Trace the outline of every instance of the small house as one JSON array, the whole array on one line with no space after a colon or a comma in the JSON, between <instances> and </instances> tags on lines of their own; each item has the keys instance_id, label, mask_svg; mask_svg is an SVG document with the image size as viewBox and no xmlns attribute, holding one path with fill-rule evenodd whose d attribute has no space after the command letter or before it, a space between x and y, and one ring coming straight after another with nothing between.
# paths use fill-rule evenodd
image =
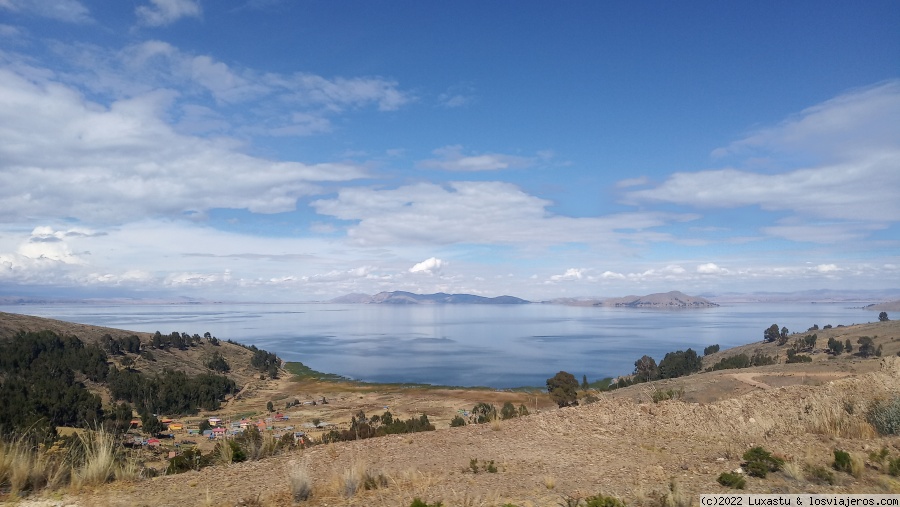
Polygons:
<instances>
[{"instance_id":1,"label":"small house","mask_svg":"<svg viewBox=\"0 0 900 507\"><path fill-rule=\"evenodd\" d=\"M225 436L226 432L225 428L220 427L216 427L211 430L214 437L215 438L220 438Z\"/></svg>"}]
</instances>

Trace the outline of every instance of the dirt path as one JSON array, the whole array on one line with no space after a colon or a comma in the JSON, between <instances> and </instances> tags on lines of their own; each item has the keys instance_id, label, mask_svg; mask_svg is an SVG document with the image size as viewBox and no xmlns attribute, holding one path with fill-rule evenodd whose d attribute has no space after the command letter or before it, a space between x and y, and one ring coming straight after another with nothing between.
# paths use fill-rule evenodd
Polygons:
<instances>
[{"instance_id":1,"label":"dirt path","mask_svg":"<svg viewBox=\"0 0 900 507\"><path fill-rule=\"evenodd\" d=\"M792 373L770 373L748 372L741 372L737 373L730 373L729 376L748 385L765 390L777 387L756 379L759 377L789 377L787 378L817 379L834 380L854 375L852 372L814 372Z\"/></svg>"}]
</instances>

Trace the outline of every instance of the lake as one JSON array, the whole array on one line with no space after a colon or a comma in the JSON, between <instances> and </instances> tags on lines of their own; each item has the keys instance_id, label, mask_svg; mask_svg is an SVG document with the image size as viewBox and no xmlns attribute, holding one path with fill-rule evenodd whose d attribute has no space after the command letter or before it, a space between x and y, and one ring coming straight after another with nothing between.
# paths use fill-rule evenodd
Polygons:
<instances>
[{"instance_id":1,"label":"lake","mask_svg":"<svg viewBox=\"0 0 900 507\"><path fill-rule=\"evenodd\" d=\"M762 340L763 331L773 323L801 332L816 324L846 325L877 321L877 313L861 309L862 303L818 304L781 303L777 304L733 304L707 309L666 310L580 307L538 304L518 305L385 305L289 304L228 304L108 305L94 304L0 305L0 311L41 316L74 322L147 332L202 334L208 331L217 337L264 348L289 361L299 361L316 370L373 382L409 382L448 385L504 387L539 386L559 370L569 371L580 380L586 374L590 381L632 372L634 361L645 353L659 361L668 352L691 347L701 355L704 347L718 343L724 348Z\"/></svg>"}]
</instances>

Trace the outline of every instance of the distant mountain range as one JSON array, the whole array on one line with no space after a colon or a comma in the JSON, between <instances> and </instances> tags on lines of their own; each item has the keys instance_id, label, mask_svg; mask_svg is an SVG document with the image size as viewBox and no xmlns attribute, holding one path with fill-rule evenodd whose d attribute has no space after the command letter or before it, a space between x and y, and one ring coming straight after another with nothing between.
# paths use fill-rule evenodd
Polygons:
<instances>
[{"instance_id":1,"label":"distant mountain range","mask_svg":"<svg viewBox=\"0 0 900 507\"><path fill-rule=\"evenodd\" d=\"M644 296L627 296L619 298L615 298L605 299L594 306L624 307L641 308L702 308L715 307L720 306L702 297L696 297L690 296L678 291L672 291L665 293L657 293Z\"/></svg>"},{"instance_id":2,"label":"distant mountain range","mask_svg":"<svg viewBox=\"0 0 900 507\"><path fill-rule=\"evenodd\" d=\"M501 296L491 298L467 294L448 294L444 293L428 294L417 294L401 291L382 292L372 296L364 294L351 294L332 299L329 303L356 304L527 304L531 302L512 296Z\"/></svg>"},{"instance_id":3,"label":"distant mountain range","mask_svg":"<svg viewBox=\"0 0 900 507\"><path fill-rule=\"evenodd\" d=\"M689 296L677 290L665 293L658 293L641 296L627 296L618 298L596 299L578 299L566 298L547 301L547 303L580 306L624 307L637 308L704 308L720 306L702 297Z\"/></svg>"}]
</instances>

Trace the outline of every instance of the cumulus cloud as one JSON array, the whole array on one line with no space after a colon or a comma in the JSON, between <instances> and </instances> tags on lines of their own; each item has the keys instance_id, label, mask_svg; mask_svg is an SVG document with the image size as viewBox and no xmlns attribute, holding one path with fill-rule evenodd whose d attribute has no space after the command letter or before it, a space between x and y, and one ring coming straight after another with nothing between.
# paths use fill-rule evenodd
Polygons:
<instances>
[{"instance_id":1,"label":"cumulus cloud","mask_svg":"<svg viewBox=\"0 0 900 507\"><path fill-rule=\"evenodd\" d=\"M719 266L714 263L707 263L698 265L696 269L697 273L705 275L712 275L727 274L728 270Z\"/></svg>"},{"instance_id":2,"label":"cumulus cloud","mask_svg":"<svg viewBox=\"0 0 900 507\"><path fill-rule=\"evenodd\" d=\"M502 182L453 182L445 186L427 183L405 186L394 189L346 188L340 190L336 198L315 200L311 204L318 213L356 222L348 230L349 239L361 245L425 244L440 245L472 243L477 244L503 244L525 246L577 243L603 243L606 248L613 248L623 236L635 241L671 240L669 236L647 230L673 222L693 219L692 215L672 215L650 212L621 213L598 217L576 218L552 214L547 209L551 202L526 193L513 184Z\"/></svg>"},{"instance_id":3,"label":"cumulus cloud","mask_svg":"<svg viewBox=\"0 0 900 507\"><path fill-rule=\"evenodd\" d=\"M580 280L585 277L586 270L582 268L568 268L563 274L559 275L553 275L549 278L552 281Z\"/></svg>"},{"instance_id":4,"label":"cumulus cloud","mask_svg":"<svg viewBox=\"0 0 900 507\"><path fill-rule=\"evenodd\" d=\"M140 23L149 26L162 26L170 24L184 17L200 17L202 11L199 3L195 0L150 0L150 5L146 5L138 6L135 11Z\"/></svg>"},{"instance_id":5,"label":"cumulus cloud","mask_svg":"<svg viewBox=\"0 0 900 507\"><path fill-rule=\"evenodd\" d=\"M445 262L440 259L432 257L416 264L408 270L411 273L422 273L430 275L440 272L445 264Z\"/></svg>"},{"instance_id":6,"label":"cumulus cloud","mask_svg":"<svg viewBox=\"0 0 900 507\"><path fill-rule=\"evenodd\" d=\"M431 169L439 169L451 171L488 171L530 167L535 163L535 159L511 155L492 153L476 155L464 155L462 146L454 145L437 149L432 152L440 158L423 160L418 163L419 167Z\"/></svg>"},{"instance_id":7,"label":"cumulus cloud","mask_svg":"<svg viewBox=\"0 0 900 507\"><path fill-rule=\"evenodd\" d=\"M52 19L59 21L75 23L87 23L93 21L87 8L79 0L0 0L0 8L4 8L16 12L22 12Z\"/></svg>"},{"instance_id":8,"label":"cumulus cloud","mask_svg":"<svg viewBox=\"0 0 900 507\"><path fill-rule=\"evenodd\" d=\"M7 69L0 70L0 218L70 216L89 221L113 222L150 215L201 211L213 208L245 208L253 212L270 213L294 210L297 198L317 191L316 183L345 181L364 176L366 172L360 166L333 163L309 164L268 160L243 154L231 142L179 134L165 122L164 113L172 98L170 93L156 92L114 102L108 107L87 100L76 90L54 81L30 79Z\"/></svg>"},{"instance_id":9,"label":"cumulus cloud","mask_svg":"<svg viewBox=\"0 0 900 507\"><path fill-rule=\"evenodd\" d=\"M757 206L765 210L792 213L790 222L763 229L770 234L785 237L789 234L800 234L808 238L818 222L826 222L843 230L856 229L855 236L900 221L900 170L900 81L894 80L867 89L854 91L810 108L774 127L765 129L716 152L715 155L737 157L747 161L762 158L771 160L766 172L730 167L705 171L676 173L659 186L627 193L627 200L634 203L663 202L701 208L731 208Z\"/></svg>"}]
</instances>

